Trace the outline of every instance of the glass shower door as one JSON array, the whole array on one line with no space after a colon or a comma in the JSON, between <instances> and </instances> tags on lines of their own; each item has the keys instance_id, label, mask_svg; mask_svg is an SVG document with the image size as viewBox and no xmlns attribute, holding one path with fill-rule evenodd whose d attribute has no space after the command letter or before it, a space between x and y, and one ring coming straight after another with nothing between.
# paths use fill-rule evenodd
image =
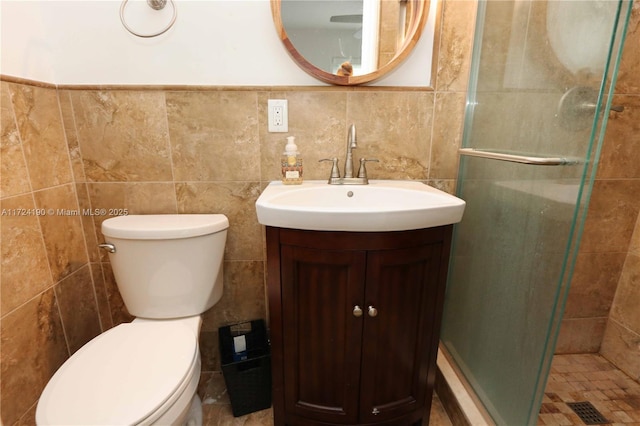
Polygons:
<instances>
[{"instance_id":1,"label":"glass shower door","mask_svg":"<svg viewBox=\"0 0 640 426\"><path fill-rule=\"evenodd\" d=\"M457 195L467 202L464 218L455 231L441 338L445 349L498 424L513 425L535 424L557 335L581 229L593 179L606 118L607 100L614 80L631 4L627 1L519 1L479 1L478 15Z\"/></svg>"}]
</instances>

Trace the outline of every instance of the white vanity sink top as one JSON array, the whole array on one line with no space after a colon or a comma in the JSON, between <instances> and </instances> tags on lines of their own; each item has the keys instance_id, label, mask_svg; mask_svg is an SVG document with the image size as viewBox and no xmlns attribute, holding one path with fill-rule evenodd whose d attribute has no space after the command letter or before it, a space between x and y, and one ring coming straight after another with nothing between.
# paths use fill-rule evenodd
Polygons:
<instances>
[{"instance_id":1,"label":"white vanity sink top","mask_svg":"<svg viewBox=\"0 0 640 426\"><path fill-rule=\"evenodd\" d=\"M456 223L461 221L466 202L456 197L417 181L370 180L368 185L329 185L325 179L321 181L306 181L299 185L285 185L278 181L271 182L256 201L256 208L259 223L269 226L298 229L326 231L354 231L363 232L396 231L427 228Z\"/></svg>"}]
</instances>

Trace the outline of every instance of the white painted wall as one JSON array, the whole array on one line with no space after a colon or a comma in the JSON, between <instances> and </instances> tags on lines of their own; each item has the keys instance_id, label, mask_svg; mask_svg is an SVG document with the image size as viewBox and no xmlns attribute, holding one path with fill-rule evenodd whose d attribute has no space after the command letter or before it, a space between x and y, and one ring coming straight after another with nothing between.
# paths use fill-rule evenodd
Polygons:
<instances>
[{"instance_id":1,"label":"white painted wall","mask_svg":"<svg viewBox=\"0 0 640 426\"><path fill-rule=\"evenodd\" d=\"M0 74L57 84L99 84L273 86L324 85L305 73L291 60L275 33L269 0L176 0L178 15L174 27L158 38L144 39L133 36L124 29L119 18L120 1L116 0L0 0ZM430 77L435 12L431 12L429 21L421 39L413 53L396 71L374 84L400 86L428 86ZM160 12L153 10L140 0L130 0L126 10L131 26L153 25L160 29L170 18L170 5ZM139 28L150 31L155 28Z\"/></svg>"}]
</instances>

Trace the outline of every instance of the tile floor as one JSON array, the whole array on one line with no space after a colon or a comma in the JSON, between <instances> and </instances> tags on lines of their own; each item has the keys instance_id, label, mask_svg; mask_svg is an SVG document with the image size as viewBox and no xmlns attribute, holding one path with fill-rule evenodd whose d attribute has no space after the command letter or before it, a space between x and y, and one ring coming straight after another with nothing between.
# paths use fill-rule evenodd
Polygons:
<instances>
[{"instance_id":1,"label":"tile floor","mask_svg":"<svg viewBox=\"0 0 640 426\"><path fill-rule=\"evenodd\" d=\"M583 425L584 423L569 407L566 403L571 402L589 401L612 425L631 425L640 426L640 383L634 381L598 354L578 354L576 355L556 355L553 360L552 367L538 421L538 425ZM209 373L201 382L199 393L203 402L203 426L272 426L273 422L271 409L261 411L237 418L233 416L222 373ZM431 413L430 425L439 426L451 426L452 424L435 393Z\"/></svg>"},{"instance_id":2,"label":"tile floor","mask_svg":"<svg viewBox=\"0 0 640 426\"><path fill-rule=\"evenodd\" d=\"M575 402L588 401L613 425L633 425L640 426L640 385L599 355L595 354L579 354L575 355L556 355L553 360L550 376L547 385L537 425L584 425L582 421L569 407L565 402Z\"/></svg>"},{"instance_id":3,"label":"tile floor","mask_svg":"<svg viewBox=\"0 0 640 426\"><path fill-rule=\"evenodd\" d=\"M230 402L225 386L223 377L221 373L203 373L208 375L203 377L198 392L201 397L203 404L203 426L273 426L272 410L270 409L256 412L243 416L235 418L232 413ZM429 424L433 426L453 426L437 396L434 394L431 412L431 416Z\"/></svg>"}]
</instances>

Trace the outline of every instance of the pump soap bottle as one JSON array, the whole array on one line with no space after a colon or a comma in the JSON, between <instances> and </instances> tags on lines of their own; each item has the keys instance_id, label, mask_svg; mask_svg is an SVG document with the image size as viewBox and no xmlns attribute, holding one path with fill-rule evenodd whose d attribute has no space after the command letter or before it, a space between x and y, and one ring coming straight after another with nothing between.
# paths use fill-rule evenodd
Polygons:
<instances>
[{"instance_id":1,"label":"pump soap bottle","mask_svg":"<svg viewBox=\"0 0 640 426\"><path fill-rule=\"evenodd\" d=\"M294 136L289 136L287 139L287 143L281 159L282 175L282 182L285 184L301 184L303 180L303 172L302 159L297 149Z\"/></svg>"}]
</instances>

